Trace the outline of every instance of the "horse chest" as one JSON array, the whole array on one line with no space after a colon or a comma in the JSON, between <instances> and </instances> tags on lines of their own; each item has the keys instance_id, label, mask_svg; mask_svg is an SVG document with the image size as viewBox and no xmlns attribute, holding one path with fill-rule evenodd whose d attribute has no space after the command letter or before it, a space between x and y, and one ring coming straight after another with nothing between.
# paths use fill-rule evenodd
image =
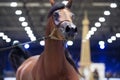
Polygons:
<instances>
[{"instance_id":1,"label":"horse chest","mask_svg":"<svg viewBox=\"0 0 120 80\"><path fill-rule=\"evenodd\" d=\"M44 76L44 79L40 79L43 80L70 80L67 76L63 76L62 74L62 76L58 75L56 76L52 76L48 77Z\"/></svg>"},{"instance_id":2,"label":"horse chest","mask_svg":"<svg viewBox=\"0 0 120 80\"><path fill-rule=\"evenodd\" d=\"M36 75L34 80L79 80L77 75L76 77L75 75L77 74L71 74L65 71L63 73L59 73L54 75L49 74L49 76L45 75L44 71L45 72L43 69L39 72L42 72L38 74L38 72Z\"/></svg>"}]
</instances>

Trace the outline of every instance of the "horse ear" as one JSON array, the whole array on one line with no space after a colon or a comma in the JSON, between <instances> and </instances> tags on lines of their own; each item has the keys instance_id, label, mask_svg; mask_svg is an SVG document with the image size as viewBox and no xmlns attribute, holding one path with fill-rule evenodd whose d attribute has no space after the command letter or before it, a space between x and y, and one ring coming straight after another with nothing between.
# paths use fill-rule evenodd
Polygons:
<instances>
[{"instance_id":1,"label":"horse ear","mask_svg":"<svg viewBox=\"0 0 120 80\"><path fill-rule=\"evenodd\" d=\"M71 8L72 4L72 0L68 0L67 7L70 8Z\"/></svg>"},{"instance_id":2,"label":"horse ear","mask_svg":"<svg viewBox=\"0 0 120 80\"><path fill-rule=\"evenodd\" d=\"M52 6L55 4L55 1L53 0L49 0Z\"/></svg>"}]
</instances>

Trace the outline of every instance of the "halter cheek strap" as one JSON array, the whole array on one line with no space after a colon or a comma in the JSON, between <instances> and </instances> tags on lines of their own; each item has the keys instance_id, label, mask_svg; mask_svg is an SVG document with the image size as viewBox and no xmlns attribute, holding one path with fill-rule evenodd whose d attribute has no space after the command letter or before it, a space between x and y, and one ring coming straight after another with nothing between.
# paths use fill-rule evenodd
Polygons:
<instances>
[{"instance_id":1,"label":"halter cheek strap","mask_svg":"<svg viewBox=\"0 0 120 80\"><path fill-rule=\"evenodd\" d=\"M60 23L61 22L57 21L54 19L55 26L56 24L58 26Z\"/></svg>"}]
</instances>

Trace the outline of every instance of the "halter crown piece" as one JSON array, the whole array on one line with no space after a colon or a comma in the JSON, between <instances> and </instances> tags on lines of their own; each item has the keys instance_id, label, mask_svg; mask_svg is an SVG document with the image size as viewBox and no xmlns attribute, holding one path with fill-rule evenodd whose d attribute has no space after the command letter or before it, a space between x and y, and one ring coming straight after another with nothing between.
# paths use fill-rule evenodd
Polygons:
<instances>
[{"instance_id":1,"label":"halter crown piece","mask_svg":"<svg viewBox=\"0 0 120 80\"><path fill-rule=\"evenodd\" d=\"M67 6L68 2L69 1L65 1L61 2L58 2L53 5L49 12L48 17L48 18L52 15L54 11L65 8L65 7L69 7Z\"/></svg>"}]
</instances>

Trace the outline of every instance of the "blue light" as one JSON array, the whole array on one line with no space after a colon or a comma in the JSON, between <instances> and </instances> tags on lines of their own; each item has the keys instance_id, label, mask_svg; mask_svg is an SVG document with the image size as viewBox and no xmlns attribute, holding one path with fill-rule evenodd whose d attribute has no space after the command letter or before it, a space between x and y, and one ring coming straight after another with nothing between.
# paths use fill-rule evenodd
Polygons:
<instances>
[{"instance_id":1,"label":"blue light","mask_svg":"<svg viewBox=\"0 0 120 80\"><path fill-rule=\"evenodd\" d=\"M99 41L100 50L101 49L105 49L105 42L103 41Z\"/></svg>"},{"instance_id":2,"label":"blue light","mask_svg":"<svg viewBox=\"0 0 120 80\"><path fill-rule=\"evenodd\" d=\"M73 45L73 41L69 40L68 42L67 40L67 44L68 46L72 46Z\"/></svg>"},{"instance_id":3,"label":"blue light","mask_svg":"<svg viewBox=\"0 0 120 80\"><path fill-rule=\"evenodd\" d=\"M45 41L43 39L41 42L40 40L40 45L43 46L45 45Z\"/></svg>"},{"instance_id":4,"label":"blue light","mask_svg":"<svg viewBox=\"0 0 120 80\"><path fill-rule=\"evenodd\" d=\"M105 49L105 45L100 45L100 49Z\"/></svg>"},{"instance_id":5,"label":"blue light","mask_svg":"<svg viewBox=\"0 0 120 80\"><path fill-rule=\"evenodd\" d=\"M104 45L106 43L103 41L99 41L99 45Z\"/></svg>"},{"instance_id":6,"label":"blue light","mask_svg":"<svg viewBox=\"0 0 120 80\"><path fill-rule=\"evenodd\" d=\"M31 46L29 44L25 44L24 47L26 49L27 49Z\"/></svg>"},{"instance_id":7,"label":"blue light","mask_svg":"<svg viewBox=\"0 0 120 80\"><path fill-rule=\"evenodd\" d=\"M68 48L67 42L65 45L65 48Z\"/></svg>"}]
</instances>

